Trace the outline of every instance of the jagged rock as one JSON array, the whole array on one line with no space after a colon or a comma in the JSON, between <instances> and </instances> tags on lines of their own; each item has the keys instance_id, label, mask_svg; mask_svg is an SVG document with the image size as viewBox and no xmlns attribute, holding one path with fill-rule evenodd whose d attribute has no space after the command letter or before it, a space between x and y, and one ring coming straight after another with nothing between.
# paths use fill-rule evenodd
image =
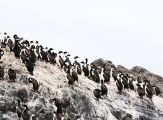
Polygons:
<instances>
[{"instance_id":1,"label":"jagged rock","mask_svg":"<svg viewBox=\"0 0 163 120\"><path fill-rule=\"evenodd\" d=\"M14 100L8 97L0 96L0 111L5 112L9 111L14 112L16 111L16 104Z\"/></svg>"},{"instance_id":2,"label":"jagged rock","mask_svg":"<svg viewBox=\"0 0 163 120\"><path fill-rule=\"evenodd\" d=\"M9 107L9 111L14 112L16 112L16 108L17 104L15 101L16 100L12 100L10 99Z\"/></svg>"},{"instance_id":3,"label":"jagged rock","mask_svg":"<svg viewBox=\"0 0 163 120\"><path fill-rule=\"evenodd\" d=\"M136 79L137 79L138 76L144 78L148 79L152 84L152 85L156 85L157 86L161 89L161 94L162 92L161 96L163 97L163 77L162 77L158 75L156 75L152 73L146 69L142 67L138 66L133 67L132 69L128 69L123 66L119 65L117 65L116 68L118 71L122 71L124 74L128 74L129 73L134 75L133 78ZM105 64L106 66L106 74L109 74L110 66L114 66L115 68L115 65L110 61L105 60L101 58L99 59L98 59L92 62L92 64L97 66L101 66Z\"/></svg>"},{"instance_id":4,"label":"jagged rock","mask_svg":"<svg viewBox=\"0 0 163 120\"><path fill-rule=\"evenodd\" d=\"M2 97L1 95L0 100L0 111L4 112L9 111L9 106L10 108L9 104L10 106L9 102L9 98L5 97Z\"/></svg>"},{"instance_id":5,"label":"jagged rock","mask_svg":"<svg viewBox=\"0 0 163 120\"><path fill-rule=\"evenodd\" d=\"M126 68L124 66L118 65L116 66L117 70L118 70L125 74L130 73L130 71Z\"/></svg>"},{"instance_id":6,"label":"jagged rock","mask_svg":"<svg viewBox=\"0 0 163 120\"><path fill-rule=\"evenodd\" d=\"M17 93L17 97L23 102L27 102L28 100L28 91L24 88L22 88L18 90Z\"/></svg>"},{"instance_id":7,"label":"jagged rock","mask_svg":"<svg viewBox=\"0 0 163 120\"><path fill-rule=\"evenodd\" d=\"M45 120L53 120L53 113L51 112L49 112L45 114L44 119Z\"/></svg>"},{"instance_id":8,"label":"jagged rock","mask_svg":"<svg viewBox=\"0 0 163 120\"><path fill-rule=\"evenodd\" d=\"M5 91L5 90L1 85L0 87L0 95L4 95Z\"/></svg>"},{"instance_id":9,"label":"jagged rock","mask_svg":"<svg viewBox=\"0 0 163 120\"><path fill-rule=\"evenodd\" d=\"M133 120L133 118L131 114L126 113L126 112L119 109L112 108L111 111L112 114L119 120Z\"/></svg>"},{"instance_id":10,"label":"jagged rock","mask_svg":"<svg viewBox=\"0 0 163 120\"><path fill-rule=\"evenodd\" d=\"M36 113L42 109L43 107L44 106L40 103L37 103L34 107L34 112Z\"/></svg>"},{"instance_id":11,"label":"jagged rock","mask_svg":"<svg viewBox=\"0 0 163 120\"><path fill-rule=\"evenodd\" d=\"M115 110L114 107L111 111L111 114L112 112L113 116L115 116L115 118L119 119L117 120L122 119L122 117L124 113L124 111L120 110Z\"/></svg>"},{"instance_id":12,"label":"jagged rock","mask_svg":"<svg viewBox=\"0 0 163 120\"><path fill-rule=\"evenodd\" d=\"M105 65L107 69L110 69L110 66L115 67L115 66L111 61L102 59L101 57L100 59L98 59L92 62L91 64L97 66L101 66Z\"/></svg>"},{"instance_id":13,"label":"jagged rock","mask_svg":"<svg viewBox=\"0 0 163 120\"><path fill-rule=\"evenodd\" d=\"M66 120L120 120L146 120L144 119L153 120L162 120L163 103L163 99L158 96L154 96L152 100L147 99L149 98L140 99L138 95L135 91L124 91L121 95L117 94L118 90L117 90L115 82L111 82L110 84L106 84L108 91L108 96L104 97L98 101L95 98L93 91L94 89L99 88L99 84L95 83L94 81L90 80L84 76L79 76L79 82L74 84L74 89L68 86L65 72L61 70L57 66L38 61L35 66L34 76L33 77L37 79L40 84L39 92L34 92L30 83L28 85L27 76L29 76L27 71L22 63L20 63L20 60L14 58L12 54L5 54L2 59L5 65L9 67L10 61L14 61L13 66L19 70L18 75L18 79L13 83L7 83L6 77L3 81L0 81L0 120L17 120L18 118L15 112L15 107L17 103L17 99L20 99L22 104L26 104L28 107L30 116L36 116L40 120L52 120L53 117L56 118L56 107L54 102L49 101L53 98L57 98L61 100L67 97L71 104L67 108L63 108L63 113L61 117ZM102 59L99 59L93 63L99 67L105 64L107 69L108 70L104 71L109 73L110 68L115 66L111 61L107 61ZM121 66L117 66L117 69L121 69L122 71L126 71L132 73L137 76L139 72L138 68L132 70L128 70ZM149 75L149 78L153 78L155 76L149 73L143 69L142 73L143 77ZM157 82L160 82L161 78L157 76ZM61 85L63 87L57 87Z\"/></svg>"},{"instance_id":14,"label":"jagged rock","mask_svg":"<svg viewBox=\"0 0 163 120\"><path fill-rule=\"evenodd\" d=\"M3 113L4 112L0 111L0 120L3 120Z\"/></svg>"},{"instance_id":15,"label":"jagged rock","mask_svg":"<svg viewBox=\"0 0 163 120\"><path fill-rule=\"evenodd\" d=\"M133 120L133 119L131 114L127 114L123 116L122 120Z\"/></svg>"},{"instance_id":16,"label":"jagged rock","mask_svg":"<svg viewBox=\"0 0 163 120\"><path fill-rule=\"evenodd\" d=\"M136 66L134 67L129 71L136 76L141 76L143 78L144 77L148 79L152 84L158 86L161 90L162 95L161 95L163 98L163 86L162 88L163 84L163 77L162 77L158 75L156 75L152 73L146 69L142 67Z\"/></svg>"},{"instance_id":17,"label":"jagged rock","mask_svg":"<svg viewBox=\"0 0 163 120\"><path fill-rule=\"evenodd\" d=\"M9 86L9 88L5 91L5 95L6 94L9 96L17 96L17 87L13 85Z\"/></svg>"},{"instance_id":18,"label":"jagged rock","mask_svg":"<svg viewBox=\"0 0 163 120\"><path fill-rule=\"evenodd\" d=\"M28 77L24 75L22 75L19 77L19 81L26 84L30 82L28 82Z\"/></svg>"},{"instance_id":19,"label":"jagged rock","mask_svg":"<svg viewBox=\"0 0 163 120\"><path fill-rule=\"evenodd\" d=\"M139 120L153 120L144 116L138 116L140 117L136 119Z\"/></svg>"}]
</instances>

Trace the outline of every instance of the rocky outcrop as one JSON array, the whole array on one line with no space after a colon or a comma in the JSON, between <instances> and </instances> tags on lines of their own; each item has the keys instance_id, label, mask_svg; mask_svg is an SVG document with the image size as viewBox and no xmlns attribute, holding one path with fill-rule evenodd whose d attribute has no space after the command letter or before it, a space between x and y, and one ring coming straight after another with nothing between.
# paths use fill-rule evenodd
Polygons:
<instances>
[{"instance_id":1,"label":"rocky outcrop","mask_svg":"<svg viewBox=\"0 0 163 120\"><path fill-rule=\"evenodd\" d=\"M108 89L108 95L97 101L92 93L95 88L100 88L99 84L98 84L82 75L79 76L79 82L74 84L74 89L68 86L67 80L65 72L58 67L50 64L38 61L34 72L34 76L29 75L24 65L20 61L19 59L15 59L12 54L6 53L2 58L4 67L6 72L9 67L14 67L18 71L16 82L8 82L8 77L5 73L5 79L0 81L0 120L19 120L15 111L15 106L17 106L17 101L19 98L22 102L22 104L26 104L29 108L29 112L30 116L39 120L55 120L60 118L56 115L57 107L51 99L56 98L62 100L66 98L70 103L70 104L67 108L63 108L63 112L62 117L65 120L161 120L163 111L163 99L157 95L153 97L152 101L145 97L144 99L140 99L137 93L133 91L125 91L120 95L118 92L115 82L110 82L112 83L106 85ZM34 92L31 84L27 80L28 77L33 77L38 80L40 86L38 92ZM98 67L103 64L106 64L106 67L109 71L110 66L115 67L115 66L111 61L107 61L100 59L93 63ZM123 71L123 67L119 65L119 69ZM128 71L134 71L133 69Z\"/></svg>"},{"instance_id":2,"label":"rocky outcrop","mask_svg":"<svg viewBox=\"0 0 163 120\"><path fill-rule=\"evenodd\" d=\"M132 74L135 79L137 79L138 76L140 76L140 77L148 79L151 83L152 85L156 85L157 86L161 89L161 94L162 92L161 96L163 97L163 77L160 76L152 73L146 69L142 67L138 66L133 67L132 69L128 69L123 66L119 65L117 65L116 68L118 71L122 71L125 75L127 73ZM115 66L110 60L109 62L106 60L104 60L100 58L101 59L96 60L91 64L94 64L100 66L102 66L104 64L108 67L106 68L110 68L110 66Z\"/></svg>"}]
</instances>

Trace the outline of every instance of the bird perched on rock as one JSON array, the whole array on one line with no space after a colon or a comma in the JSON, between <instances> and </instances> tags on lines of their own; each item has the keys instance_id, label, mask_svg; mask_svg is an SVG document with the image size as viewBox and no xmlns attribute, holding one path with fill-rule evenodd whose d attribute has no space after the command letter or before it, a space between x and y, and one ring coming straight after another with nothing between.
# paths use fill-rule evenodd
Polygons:
<instances>
[{"instance_id":1,"label":"bird perched on rock","mask_svg":"<svg viewBox=\"0 0 163 120\"><path fill-rule=\"evenodd\" d=\"M144 95L145 97L145 92L144 87L145 89L145 84L143 83L138 83L137 86L138 86L137 91L139 95L139 96L142 100Z\"/></svg>"},{"instance_id":2,"label":"bird perched on rock","mask_svg":"<svg viewBox=\"0 0 163 120\"><path fill-rule=\"evenodd\" d=\"M16 71L14 69L10 68L9 67L8 74L9 78L11 82L15 81L16 77Z\"/></svg>"},{"instance_id":3,"label":"bird perched on rock","mask_svg":"<svg viewBox=\"0 0 163 120\"><path fill-rule=\"evenodd\" d=\"M30 116L28 112L29 110L28 106L27 105L23 105L25 108L23 112L22 111L22 116L23 120L30 120Z\"/></svg>"},{"instance_id":4,"label":"bird perched on rock","mask_svg":"<svg viewBox=\"0 0 163 120\"><path fill-rule=\"evenodd\" d=\"M4 69L1 65L0 68L0 79L3 80L4 78L4 73L5 75L4 70Z\"/></svg>"},{"instance_id":5,"label":"bird perched on rock","mask_svg":"<svg viewBox=\"0 0 163 120\"><path fill-rule=\"evenodd\" d=\"M102 96L105 95L107 96L108 90L106 86L105 84L104 86L104 82L105 81L101 80L101 94Z\"/></svg>"},{"instance_id":6,"label":"bird perched on rock","mask_svg":"<svg viewBox=\"0 0 163 120\"><path fill-rule=\"evenodd\" d=\"M67 72L67 77L69 86L72 86L73 89L73 85L75 81L73 77L68 73Z\"/></svg>"},{"instance_id":7,"label":"bird perched on rock","mask_svg":"<svg viewBox=\"0 0 163 120\"><path fill-rule=\"evenodd\" d=\"M74 80L78 82L78 75L76 71L75 71L73 67L71 67L70 70L70 74L73 78Z\"/></svg>"},{"instance_id":8,"label":"bird perched on rock","mask_svg":"<svg viewBox=\"0 0 163 120\"><path fill-rule=\"evenodd\" d=\"M146 96L151 99L152 99L154 91L153 92L153 88L151 84L147 82L145 82L145 88L144 88Z\"/></svg>"},{"instance_id":9,"label":"bird perched on rock","mask_svg":"<svg viewBox=\"0 0 163 120\"><path fill-rule=\"evenodd\" d=\"M32 83L33 85L33 89L34 91L38 91L39 87L39 85L36 79L32 78L28 78L29 83Z\"/></svg>"},{"instance_id":10,"label":"bird perched on rock","mask_svg":"<svg viewBox=\"0 0 163 120\"><path fill-rule=\"evenodd\" d=\"M75 55L74 59L78 59L80 57L76 56Z\"/></svg>"},{"instance_id":11,"label":"bird perched on rock","mask_svg":"<svg viewBox=\"0 0 163 120\"><path fill-rule=\"evenodd\" d=\"M95 98L96 96L96 98L98 102L100 97L101 99L101 90L99 89L94 89L93 91Z\"/></svg>"},{"instance_id":12,"label":"bird perched on rock","mask_svg":"<svg viewBox=\"0 0 163 120\"><path fill-rule=\"evenodd\" d=\"M73 85L76 80L78 83L78 75L70 65L69 64L67 71L66 70L67 76L69 87L71 85L73 89Z\"/></svg>"},{"instance_id":13,"label":"bird perched on rock","mask_svg":"<svg viewBox=\"0 0 163 120\"><path fill-rule=\"evenodd\" d=\"M129 81L127 82L129 82L129 86L130 90L135 90L133 82L134 81L133 78L129 77Z\"/></svg>"},{"instance_id":14,"label":"bird perched on rock","mask_svg":"<svg viewBox=\"0 0 163 120\"><path fill-rule=\"evenodd\" d=\"M122 82L122 77L121 72L120 75L119 73L116 81L116 85L118 89L119 93L120 94L121 94L123 89L124 89L124 86Z\"/></svg>"},{"instance_id":15,"label":"bird perched on rock","mask_svg":"<svg viewBox=\"0 0 163 120\"><path fill-rule=\"evenodd\" d=\"M57 108L56 114L57 113L58 114L62 114L63 110L62 112L62 101L60 99L56 98L55 98L50 101L52 101L56 102L54 103Z\"/></svg>"},{"instance_id":16,"label":"bird perched on rock","mask_svg":"<svg viewBox=\"0 0 163 120\"><path fill-rule=\"evenodd\" d=\"M17 101L16 112L19 119L20 120L21 120L22 114L25 109L23 105L22 105L20 100L18 99Z\"/></svg>"},{"instance_id":17,"label":"bird perched on rock","mask_svg":"<svg viewBox=\"0 0 163 120\"><path fill-rule=\"evenodd\" d=\"M155 94L157 95L161 94L161 92L160 88L154 85L152 86Z\"/></svg>"},{"instance_id":18,"label":"bird perched on rock","mask_svg":"<svg viewBox=\"0 0 163 120\"><path fill-rule=\"evenodd\" d=\"M33 74L34 68L34 64L31 62L29 58L28 57L25 61L25 64L28 71L32 76Z\"/></svg>"}]
</instances>

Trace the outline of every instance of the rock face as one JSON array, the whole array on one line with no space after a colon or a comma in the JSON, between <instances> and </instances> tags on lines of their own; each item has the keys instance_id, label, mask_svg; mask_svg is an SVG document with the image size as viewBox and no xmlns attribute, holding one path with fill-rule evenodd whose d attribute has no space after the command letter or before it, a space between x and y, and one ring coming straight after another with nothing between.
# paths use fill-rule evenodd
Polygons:
<instances>
[{"instance_id":1,"label":"rock face","mask_svg":"<svg viewBox=\"0 0 163 120\"><path fill-rule=\"evenodd\" d=\"M146 69L142 67L138 66L133 67L132 69L128 69L120 65L117 65L116 68L118 71L122 71L124 73L128 73L133 74L133 76L135 79L139 76L143 78L147 78L151 83L152 84L158 86L161 90L161 97L163 97L163 77L160 76L152 73ZM98 66L101 66L105 64L107 67L107 69L111 67L109 66L116 66L110 61L104 60L100 58L100 59L95 60L92 64L94 64Z\"/></svg>"},{"instance_id":2,"label":"rock face","mask_svg":"<svg viewBox=\"0 0 163 120\"><path fill-rule=\"evenodd\" d=\"M162 93L163 93L163 77L162 77L158 75L156 75L152 73L144 68L137 66L134 67L130 70L128 70L132 72L130 73L132 73L136 76L141 76L147 78L149 81L150 79L150 81L152 84L157 86L161 89ZM163 94L162 95L163 98Z\"/></svg>"},{"instance_id":3,"label":"rock face","mask_svg":"<svg viewBox=\"0 0 163 120\"><path fill-rule=\"evenodd\" d=\"M68 81L66 77L66 73L62 70L56 65L55 66L48 63L38 61L34 72L34 76L29 75L25 67L19 59L15 59L12 54L7 53L2 57L3 63L2 63L5 67L5 72L11 66L19 71L17 75L16 82L11 82L11 83L7 81L8 77L6 75L4 80L0 80L0 120L19 120L15 111L17 104L17 100L20 99L22 103L27 105L29 109L29 115L37 120L54 120L61 119L56 115L57 107L51 99L56 98L62 100L66 98L70 103L70 105L62 109L63 113L61 117L65 120L163 120L163 98L158 96L154 96L152 100L147 99L149 98L140 99L137 93L133 91L124 91L121 95L117 93L118 91L115 82L110 82L112 83L106 85L108 89L108 95L97 101L92 93L95 88L100 88L99 84L98 84L82 75L79 76L79 82L74 84L74 89L68 86ZM40 86L38 92L33 92L33 87L27 80L28 77L34 77L38 81ZM116 67L112 62L101 59L94 62L97 66L101 65L106 64L106 68L109 70L111 66ZM138 68L133 68L132 70L128 70L119 65L119 70L121 67L121 71L125 70L126 72L130 72L136 75L140 72ZM152 73L145 71L147 70L142 70L141 74L145 75L149 75Z\"/></svg>"}]
</instances>

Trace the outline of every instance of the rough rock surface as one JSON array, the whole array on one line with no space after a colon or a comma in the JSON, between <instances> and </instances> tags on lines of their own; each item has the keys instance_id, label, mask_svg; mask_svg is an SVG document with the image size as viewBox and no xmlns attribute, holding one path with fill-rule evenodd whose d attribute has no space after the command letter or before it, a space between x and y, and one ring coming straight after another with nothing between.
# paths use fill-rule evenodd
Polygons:
<instances>
[{"instance_id":1,"label":"rough rock surface","mask_svg":"<svg viewBox=\"0 0 163 120\"><path fill-rule=\"evenodd\" d=\"M29 113L31 117L34 116L39 120L57 120L56 113L56 107L52 101L51 103L51 99L56 98L63 99L61 98L66 98L70 101L70 105L67 109L63 110L65 112L62 116L65 120L69 120L67 119L74 120L163 120L163 98L158 96L154 96L152 100L147 99L149 98L140 99L137 93L133 91L125 91L120 95L119 95L114 81L107 85L108 91L108 96L104 97L98 101L95 98L92 91L96 88L100 88L99 84L98 84L84 77L83 75L79 76L79 83L74 83L74 89L68 86L65 72L56 65L55 66L48 63L41 62L37 62L33 77L38 80L40 85L39 92L34 92L32 89L32 84L28 83L27 78L31 77L28 73L25 67L19 59L15 59L12 54L6 53L2 58L3 62L0 66L4 66L6 75L4 79L0 81L0 120L18 120L17 114L15 112L15 105L18 98L22 100L26 104L28 105L29 109ZM8 82L7 69L10 67L16 69L18 74L17 77L16 82ZM108 70L110 65L114 65L109 61L105 61L101 59L103 62L100 61L98 64L102 64L107 62ZM22 99L19 95L20 92L22 92L24 96ZM138 69L128 70L131 71L135 71Z\"/></svg>"},{"instance_id":2,"label":"rough rock surface","mask_svg":"<svg viewBox=\"0 0 163 120\"><path fill-rule=\"evenodd\" d=\"M161 91L162 95L161 95L163 98L163 77L160 76L152 73L146 69L142 67L138 66L133 67L132 69L128 69L123 66L119 65L118 66L117 64L116 69L122 71L124 73L128 73L133 74L133 76L135 79L139 76L143 78L148 78L146 79L150 80L151 84L158 86L161 90L162 92ZM100 59L95 60L92 64L97 64L95 65L102 66L104 63L105 65L107 66L105 67L110 69L111 66L115 66L111 61L105 60L100 58Z\"/></svg>"}]
</instances>

